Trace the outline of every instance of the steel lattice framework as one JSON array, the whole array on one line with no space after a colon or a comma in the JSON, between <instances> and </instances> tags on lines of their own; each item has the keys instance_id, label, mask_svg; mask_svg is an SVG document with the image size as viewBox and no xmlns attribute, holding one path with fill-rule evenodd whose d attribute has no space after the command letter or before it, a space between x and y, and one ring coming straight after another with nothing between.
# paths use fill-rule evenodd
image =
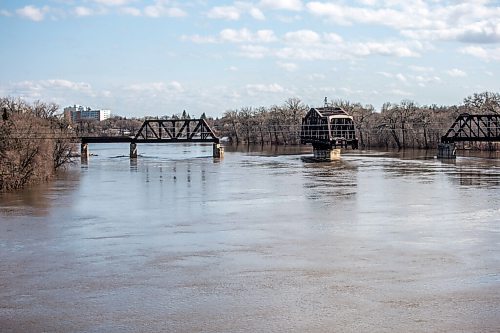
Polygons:
<instances>
[{"instance_id":1,"label":"steel lattice framework","mask_svg":"<svg viewBox=\"0 0 500 333\"><path fill-rule=\"evenodd\" d=\"M441 137L441 142L445 143L462 142L467 141L474 142L483 141L487 142L500 141L500 115L480 115L460 114L454 122L445 135Z\"/></svg>"},{"instance_id":2,"label":"steel lattice framework","mask_svg":"<svg viewBox=\"0 0 500 333\"><path fill-rule=\"evenodd\" d=\"M152 143L159 142L206 142L219 143L219 138L214 133L204 119L170 119L166 120L145 120L143 124L133 139L136 142Z\"/></svg>"},{"instance_id":3,"label":"steel lattice framework","mask_svg":"<svg viewBox=\"0 0 500 333\"><path fill-rule=\"evenodd\" d=\"M201 143L206 142L215 143L219 143L219 139L204 119L149 119L144 122L134 137L127 136L115 137L117 136L99 137L81 137L82 143L108 143L119 142L142 143L175 143L190 142Z\"/></svg>"}]
</instances>

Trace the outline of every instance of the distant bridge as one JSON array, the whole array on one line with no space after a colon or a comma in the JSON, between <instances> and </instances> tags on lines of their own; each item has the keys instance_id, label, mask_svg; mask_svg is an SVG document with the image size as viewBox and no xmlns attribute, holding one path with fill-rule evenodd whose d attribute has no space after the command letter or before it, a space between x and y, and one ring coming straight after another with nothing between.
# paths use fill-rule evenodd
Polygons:
<instances>
[{"instance_id":1,"label":"distant bridge","mask_svg":"<svg viewBox=\"0 0 500 333\"><path fill-rule=\"evenodd\" d=\"M88 157L88 143L130 143L130 157L134 158L137 157L137 143L214 143L214 157L220 157L223 151L219 144L220 140L215 134L204 119L169 119L165 120L153 119L143 121L144 122L135 136L103 136L81 137L82 148L81 146L82 157Z\"/></svg>"},{"instance_id":2,"label":"distant bridge","mask_svg":"<svg viewBox=\"0 0 500 333\"><path fill-rule=\"evenodd\" d=\"M488 142L500 141L500 115L472 115L464 113L457 117L457 118L444 136L442 136L441 141L443 143L466 142L466 141L473 142L483 141Z\"/></svg>"},{"instance_id":3,"label":"distant bridge","mask_svg":"<svg viewBox=\"0 0 500 333\"><path fill-rule=\"evenodd\" d=\"M438 158L456 158L456 151L454 143L459 142L500 142L500 115L495 114L483 115L473 115L465 113L460 115L459 115L452 125L448 130L445 135L441 137L441 142L438 146Z\"/></svg>"}]
</instances>

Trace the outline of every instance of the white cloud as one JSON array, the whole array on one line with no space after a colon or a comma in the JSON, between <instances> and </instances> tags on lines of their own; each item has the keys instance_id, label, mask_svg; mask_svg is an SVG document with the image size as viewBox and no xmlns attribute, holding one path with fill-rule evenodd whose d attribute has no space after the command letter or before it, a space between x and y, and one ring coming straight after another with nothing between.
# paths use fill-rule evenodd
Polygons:
<instances>
[{"instance_id":1,"label":"white cloud","mask_svg":"<svg viewBox=\"0 0 500 333\"><path fill-rule=\"evenodd\" d=\"M453 40L470 43L495 43L500 42L500 7L489 1L448 3L443 1L411 1L406 2L396 1L385 1L383 5L367 7L367 0L362 1L364 6L353 6L338 2L332 2L310 1L306 6L309 12L313 15L324 18L336 24L349 25L358 23L385 26L395 29L404 36L420 40ZM368 6L373 3L369 0Z\"/></svg>"},{"instance_id":2,"label":"white cloud","mask_svg":"<svg viewBox=\"0 0 500 333\"><path fill-rule=\"evenodd\" d=\"M160 93L178 93L186 91L179 82L175 81L171 81L170 83L161 82L157 82L139 83L129 85L124 88L126 90L139 93L145 93L149 94L156 95Z\"/></svg>"},{"instance_id":3,"label":"white cloud","mask_svg":"<svg viewBox=\"0 0 500 333\"><path fill-rule=\"evenodd\" d=\"M406 91L399 89L393 89L388 91L390 94L403 97L408 97L413 96L413 93L411 92Z\"/></svg>"},{"instance_id":4,"label":"white cloud","mask_svg":"<svg viewBox=\"0 0 500 333\"><path fill-rule=\"evenodd\" d=\"M255 42L261 42L268 43L276 41L277 39L273 31L271 30L258 30L256 34Z\"/></svg>"},{"instance_id":5,"label":"white cloud","mask_svg":"<svg viewBox=\"0 0 500 333\"><path fill-rule=\"evenodd\" d=\"M252 7L249 12L250 16L257 20L265 20L265 16L262 11L258 8Z\"/></svg>"},{"instance_id":6,"label":"white cloud","mask_svg":"<svg viewBox=\"0 0 500 333\"><path fill-rule=\"evenodd\" d=\"M344 42L342 37L334 33L324 33L322 37L316 32L309 30L298 30L300 31L289 32L285 34L284 39L289 45L277 51L278 57L286 59L321 60L343 59L353 57L361 57L373 55L380 55L402 57L417 57L421 54L417 51L423 49L423 45L418 42L397 42L393 41L383 42ZM313 48L306 46L309 44L314 44Z\"/></svg>"},{"instance_id":7,"label":"white cloud","mask_svg":"<svg viewBox=\"0 0 500 333\"><path fill-rule=\"evenodd\" d=\"M141 16L141 14L142 14L140 9L133 7L124 7L119 10L124 14L134 16Z\"/></svg>"},{"instance_id":8,"label":"white cloud","mask_svg":"<svg viewBox=\"0 0 500 333\"><path fill-rule=\"evenodd\" d=\"M255 33L253 33L247 29L233 30L235 29L224 29L219 33L221 41L226 41L235 43L250 42L271 42L277 39L276 38L273 31L269 30L260 30Z\"/></svg>"},{"instance_id":9,"label":"white cloud","mask_svg":"<svg viewBox=\"0 0 500 333\"><path fill-rule=\"evenodd\" d=\"M111 6L123 6L135 0L93 0L94 2L102 5Z\"/></svg>"},{"instance_id":10,"label":"white cloud","mask_svg":"<svg viewBox=\"0 0 500 333\"><path fill-rule=\"evenodd\" d=\"M12 95L34 100L42 98L46 100L53 101L60 99L60 96L80 96L80 98L87 97L94 97L96 94L90 84L85 82L78 82L62 79L50 79L46 80L37 80L16 82L2 88L6 93L8 95Z\"/></svg>"},{"instance_id":11,"label":"white cloud","mask_svg":"<svg viewBox=\"0 0 500 333\"><path fill-rule=\"evenodd\" d=\"M404 83L408 82L407 81L406 77L401 73L397 73L399 74L396 74L395 78Z\"/></svg>"},{"instance_id":12,"label":"white cloud","mask_svg":"<svg viewBox=\"0 0 500 333\"><path fill-rule=\"evenodd\" d=\"M343 38L337 34L333 33L325 33L324 36L324 40L328 42L335 43L339 43L343 42Z\"/></svg>"},{"instance_id":13,"label":"white cloud","mask_svg":"<svg viewBox=\"0 0 500 333\"><path fill-rule=\"evenodd\" d=\"M89 16L93 14L93 12L90 8L81 6L77 6L79 7L75 7L74 12L76 16L82 17Z\"/></svg>"},{"instance_id":14,"label":"white cloud","mask_svg":"<svg viewBox=\"0 0 500 333\"><path fill-rule=\"evenodd\" d=\"M187 40L191 41L195 43L216 43L220 42L241 43L268 43L276 41L277 39L273 31L271 30L260 30L253 32L245 28L237 30L233 29L225 29L219 32L219 34L217 37L209 36L191 35L193 36L181 36L181 40Z\"/></svg>"},{"instance_id":15,"label":"white cloud","mask_svg":"<svg viewBox=\"0 0 500 333\"><path fill-rule=\"evenodd\" d=\"M375 54L380 55L390 56L405 57L418 57L420 54L415 50L423 47L419 44L414 44L410 47L408 43L394 42L368 42L364 43L352 43L352 54L360 56L366 56Z\"/></svg>"},{"instance_id":16,"label":"white cloud","mask_svg":"<svg viewBox=\"0 0 500 333\"><path fill-rule=\"evenodd\" d=\"M469 46L461 49L460 51L465 54L471 55L475 57L479 58L485 61L500 61L500 47L494 48L486 48L479 46Z\"/></svg>"},{"instance_id":17,"label":"white cloud","mask_svg":"<svg viewBox=\"0 0 500 333\"><path fill-rule=\"evenodd\" d=\"M347 6L335 3L323 2L313 2L308 3L306 6L310 13L317 16L326 18L338 24L350 25L354 23L377 24L401 28L416 26L414 20L410 19L402 12L392 9L387 8L381 9L370 9L359 7L355 7ZM418 24L422 24L420 21Z\"/></svg>"},{"instance_id":18,"label":"white cloud","mask_svg":"<svg viewBox=\"0 0 500 333\"><path fill-rule=\"evenodd\" d=\"M390 78L394 77L394 75L390 73L382 71L380 72L376 73L385 77Z\"/></svg>"},{"instance_id":19,"label":"white cloud","mask_svg":"<svg viewBox=\"0 0 500 333\"><path fill-rule=\"evenodd\" d=\"M218 7L215 7L210 10L207 15L209 18L214 19L237 20L241 19L240 18L241 14L241 10L233 6L222 6Z\"/></svg>"},{"instance_id":20,"label":"white cloud","mask_svg":"<svg viewBox=\"0 0 500 333\"><path fill-rule=\"evenodd\" d=\"M48 12L49 8L47 7L40 8L30 5L24 7L19 9L16 11L19 16L38 22L43 20L46 13Z\"/></svg>"},{"instance_id":21,"label":"white cloud","mask_svg":"<svg viewBox=\"0 0 500 333\"><path fill-rule=\"evenodd\" d=\"M259 20L265 20L265 16L261 9L255 6L248 2L236 1L232 5L228 6L217 6L212 8L208 11L207 16L212 19L220 19L232 21L236 21L240 19L245 13L254 19Z\"/></svg>"},{"instance_id":22,"label":"white cloud","mask_svg":"<svg viewBox=\"0 0 500 333\"><path fill-rule=\"evenodd\" d=\"M218 41L216 37L210 36L190 35L192 36L184 35L183 35L179 38L183 41L190 41L194 43L200 44L211 43L217 43Z\"/></svg>"},{"instance_id":23,"label":"white cloud","mask_svg":"<svg viewBox=\"0 0 500 333\"><path fill-rule=\"evenodd\" d=\"M325 33L321 35L311 30L302 30L285 33L282 38L277 38L272 30L260 30L255 33L245 28L240 30L230 29L223 29L217 37L211 36L182 36L181 40L188 40L197 43L212 43L219 42L242 43L268 43L277 42L274 47L264 48L257 45L246 45L240 48L240 55L253 58L262 58L269 56L289 60L329 60L350 59L375 55L398 57L419 57L421 52L427 48L418 41L405 42L401 41L361 42L345 42L341 36L334 33Z\"/></svg>"},{"instance_id":24,"label":"white cloud","mask_svg":"<svg viewBox=\"0 0 500 333\"><path fill-rule=\"evenodd\" d=\"M484 21L482 22L475 22L471 24L458 26L459 27L446 27L439 29L404 30L401 32L403 36L416 39L435 40L454 40L466 43L475 43L479 44L496 43L500 42L500 21L496 22L490 21Z\"/></svg>"},{"instance_id":25,"label":"white cloud","mask_svg":"<svg viewBox=\"0 0 500 333\"><path fill-rule=\"evenodd\" d=\"M407 77L401 73L394 74L382 71L380 72L376 73L387 78L390 78L395 79L403 83L407 83L408 81Z\"/></svg>"},{"instance_id":26,"label":"white cloud","mask_svg":"<svg viewBox=\"0 0 500 333\"><path fill-rule=\"evenodd\" d=\"M364 5L371 6L372 6L376 5L377 1L378 0L358 0L358 2Z\"/></svg>"},{"instance_id":27,"label":"white cloud","mask_svg":"<svg viewBox=\"0 0 500 333\"><path fill-rule=\"evenodd\" d=\"M240 54L241 56L253 59L261 59L265 57L265 56L269 54L269 49L265 47L257 45L244 45L240 47Z\"/></svg>"},{"instance_id":28,"label":"white cloud","mask_svg":"<svg viewBox=\"0 0 500 333\"><path fill-rule=\"evenodd\" d=\"M313 73L308 76L308 79L312 81L322 80L326 79L327 76L325 74L319 73Z\"/></svg>"},{"instance_id":29,"label":"white cloud","mask_svg":"<svg viewBox=\"0 0 500 333\"><path fill-rule=\"evenodd\" d=\"M500 19L495 22L490 21L488 22L480 22L466 26L465 28L457 38L461 41L469 43L496 43L500 42Z\"/></svg>"},{"instance_id":30,"label":"white cloud","mask_svg":"<svg viewBox=\"0 0 500 333\"><path fill-rule=\"evenodd\" d=\"M322 40L319 34L311 30L300 30L298 31L290 32L286 33L284 37L285 41L286 41L293 44L295 43L300 44L309 44L318 43Z\"/></svg>"},{"instance_id":31,"label":"white cloud","mask_svg":"<svg viewBox=\"0 0 500 333\"><path fill-rule=\"evenodd\" d=\"M434 68L433 67L419 66L414 65L410 65L409 68L411 70L417 72L433 72L434 70Z\"/></svg>"},{"instance_id":32,"label":"white cloud","mask_svg":"<svg viewBox=\"0 0 500 333\"><path fill-rule=\"evenodd\" d=\"M176 92L184 92L185 89L184 88L181 83L180 83L177 81L171 81L168 86L170 90L172 90Z\"/></svg>"},{"instance_id":33,"label":"white cloud","mask_svg":"<svg viewBox=\"0 0 500 333\"><path fill-rule=\"evenodd\" d=\"M401 73L394 74L387 72L381 71L376 74L382 75L387 78L396 80L401 82L408 86L414 84L415 84L421 87L425 87L429 83L436 82L440 82L441 80L438 76L420 75L405 75Z\"/></svg>"},{"instance_id":34,"label":"white cloud","mask_svg":"<svg viewBox=\"0 0 500 333\"><path fill-rule=\"evenodd\" d=\"M277 62L277 65L281 68L287 71L292 72L296 70L297 70L298 67L297 64L289 62Z\"/></svg>"},{"instance_id":35,"label":"white cloud","mask_svg":"<svg viewBox=\"0 0 500 333\"><path fill-rule=\"evenodd\" d=\"M441 82L441 78L437 76L421 75L416 75L416 76L412 78L414 79L418 86L423 87L430 83L436 83Z\"/></svg>"},{"instance_id":36,"label":"white cloud","mask_svg":"<svg viewBox=\"0 0 500 333\"><path fill-rule=\"evenodd\" d=\"M452 77L463 77L467 76L467 73L459 69L455 68L452 69L445 72Z\"/></svg>"},{"instance_id":37,"label":"white cloud","mask_svg":"<svg viewBox=\"0 0 500 333\"><path fill-rule=\"evenodd\" d=\"M281 10L300 11L303 9L303 5L301 0L261 0L259 4L260 6L271 9L277 10Z\"/></svg>"},{"instance_id":38,"label":"white cloud","mask_svg":"<svg viewBox=\"0 0 500 333\"><path fill-rule=\"evenodd\" d=\"M177 7L172 7L168 6L168 2L161 0L156 0L154 4L149 6L145 7L143 11L144 15L148 17L157 18L166 16L167 17L184 17L188 14L183 10Z\"/></svg>"},{"instance_id":39,"label":"white cloud","mask_svg":"<svg viewBox=\"0 0 500 333\"><path fill-rule=\"evenodd\" d=\"M50 79L48 80L40 81L40 84L45 87L48 88L64 89L68 89L78 91L91 92L92 88L90 84L89 83L81 82L75 82L67 80L61 79Z\"/></svg>"},{"instance_id":40,"label":"white cloud","mask_svg":"<svg viewBox=\"0 0 500 333\"><path fill-rule=\"evenodd\" d=\"M248 94L250 95L254 95L260 93L280 93L285 91L285 89L280 85L276 83L272 83L274 84L250 84L246 85L246 89Z\"/></svg>"}]
</instances>

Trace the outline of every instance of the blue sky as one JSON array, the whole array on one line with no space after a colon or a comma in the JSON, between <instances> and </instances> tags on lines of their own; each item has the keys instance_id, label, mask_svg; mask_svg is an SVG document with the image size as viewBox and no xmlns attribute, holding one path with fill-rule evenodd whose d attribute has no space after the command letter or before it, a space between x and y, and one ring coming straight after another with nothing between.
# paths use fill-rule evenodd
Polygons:
<instances>
[{"instance_id":1,"label":"blue sky","mask_svg":"<svg viewBox=\"0 0 500 333\"><path fill-rule=\"evenodd\" d=\"M378 109L385 102L398 102L407 98L421 104L460 104L463 98L475 92L500 91L500 2L483 0L461 1L444 0L412 1L377 0L338 1L264 0L255 1L87 0L0 1L0 95L58 103L62 107L75 104L111 109L114 114L128 116L161 115L179 113L184 109L196 117L204 113L218 118L225 111L246 106L254 107L281 104L289 97L297 97L311 106L321 105L325 96L331 100L342 99L374 105Z\"/></svg>"}]
</instances>

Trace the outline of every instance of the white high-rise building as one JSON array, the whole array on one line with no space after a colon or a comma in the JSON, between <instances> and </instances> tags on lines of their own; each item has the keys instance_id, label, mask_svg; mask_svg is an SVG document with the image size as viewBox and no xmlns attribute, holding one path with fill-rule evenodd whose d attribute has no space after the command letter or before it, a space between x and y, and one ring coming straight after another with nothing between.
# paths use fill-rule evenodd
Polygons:
<instances>
[{"instance_id":1,"label":"white high-rise building","mask_svg":"<svg viewBox=\"0 0 500 333\"><path fill-rule=\"evenodd\" d=\"M110 117L110 110L105 109L101 109L93 110L89 107L85 107L80 105L75 105L64 108L64 113L65 117L73 122L77 122L81 120L88 120L93 119L98 121L102 121Z\"/></svg>"}]
</instances>

